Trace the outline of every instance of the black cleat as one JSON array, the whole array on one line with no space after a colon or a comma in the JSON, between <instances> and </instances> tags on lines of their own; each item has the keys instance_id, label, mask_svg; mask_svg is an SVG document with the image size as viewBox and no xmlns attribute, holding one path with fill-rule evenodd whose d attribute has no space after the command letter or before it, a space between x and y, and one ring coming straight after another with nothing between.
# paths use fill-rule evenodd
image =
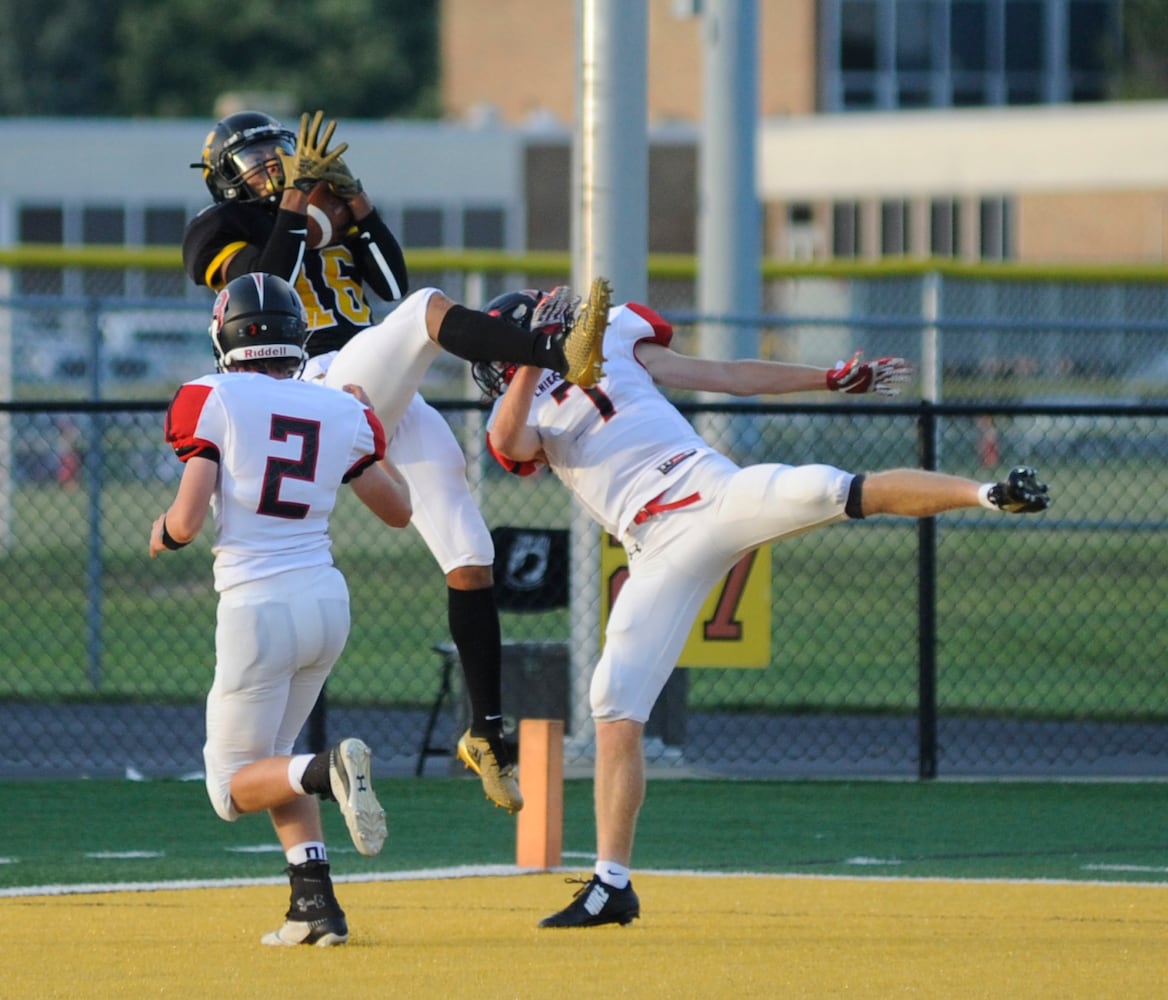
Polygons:
<instances>
[{"instance_id":1,"label":"black cleat","mask_svg":"<svg viewBox=\"0 0 1168 1000\"><path fill-rule=\"evenodd\" d=\"M347 943L349 932L345 916L336 899L330 877L330 867L327 862L312 861L297 865L289 865L286 870L291 884L291 901L284 925L277 930L264 935L261 940L263 944L271 946L288 946L305 945L323 947L341 945Z\"/></svg>"},{"instance_id":2,"label":"black cleat","mask_svg":"<svg viewBox=\"0 0 1168 1000\"><path fill-rule=\"evenodd\" d=\"M1007 481L994 484L989 493L989 499L992 504L1005 512L1019 514L1045 511L1050 505L1047 485L1038 481L1036 470L1030 467L1020 466L1010 471Z\"/></svg>"},{"instance_id":3,"label":"black cleat","mask_svg":"<svg viewBox=\"0 0 1168 1000\"><path fill-rule=\"evenodd\" d=\"M582 888L576 892L573 902L564 909L540 921L539 928L589 927L615 923L625 926L639 917L639 900L630 883L625 889L617 889L601 881L595 874L590 880L578 879L567 879L567 883L582 883Z\"/></svg>"}]
</instances>

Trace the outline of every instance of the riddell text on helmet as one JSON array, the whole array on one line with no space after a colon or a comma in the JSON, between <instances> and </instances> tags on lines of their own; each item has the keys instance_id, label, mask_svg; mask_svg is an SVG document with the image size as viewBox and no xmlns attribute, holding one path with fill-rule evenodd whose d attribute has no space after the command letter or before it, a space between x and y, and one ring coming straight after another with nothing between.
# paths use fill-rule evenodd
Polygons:
<instances>
[{"instance_id":1,"label":"riddell text on helmet","mask_svg":"<svg viewBox=\"0 0 1168 1000\"><path fill-rule=\"evenodd\" d=\"M245 348L243 352L244 359L263 358L267 357L284 356L286 353L286 348L279 346L268 346L266 347L253 347Z\"/></svg>"}]
</instances>

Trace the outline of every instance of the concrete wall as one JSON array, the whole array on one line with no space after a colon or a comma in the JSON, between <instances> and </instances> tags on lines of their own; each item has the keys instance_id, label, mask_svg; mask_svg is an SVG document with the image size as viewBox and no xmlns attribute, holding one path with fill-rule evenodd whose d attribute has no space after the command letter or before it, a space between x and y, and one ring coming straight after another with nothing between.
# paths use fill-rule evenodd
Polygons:
<instances>
[{"instance_id":1,"label":"concrete wall","mask_svg":"<svg viewBox=\"0 0 1168 1000\"><path fill-rule=\"evenodd\" d=\"M0 198L11 228L14 205L176 205L192 212L211 200L199 171L188 167L200 158L204 140L214 122L189 120L0 119L0 147L18 154L0 157ZM523 207L523 137L509 128L476 128L440 123L342 121L337 129L336 140L350 142L346 160L390 219L408 207L501 207L520 221L511 245L521 247ZM13 242L13 234L0 232L0 241Z\"/></svg>"},{"instance_id":2,"label":"concrete wall","mask_svg":"<svg viewBox=\"0 0 1168 1000\"><path fill-rule=\"evenodd\" d=\"M881 252L875 227L883 200L902 200L914 206L912 253L926 253L929 199L954 199L969 219L976 219L979 198L995 198L1011 204L1014 258L1031 261L1162 262L1168 260L1168 101L1109 105L913 112L762 119L758 136L757 193L766 208L767 254L824 257L831 251L831 205L854 201L867 223L863 256ZM566 126L342 121L336 137L352 144L347 158L393 227L412 208L445 213L456 237L459 214L466 209L491 208L505 214L507 249L567 250L570 230L570 132ZM122 205L131 213L154 207L172 208L188 216L210 200L198 171L187 166L198 158L210 121L160 121L0 119L0 148L18 152L0 159L0 245L15 242L19 209L62 205L69 209ZM650 127L650 252L694 252L698 128L674 124ZM811 217L792 235L787 215L795 205ZM964 226L963 256L978 254L974 229ZM66 242L79 242L76 228L66 233Z\"/></svg>"}]
</instances>

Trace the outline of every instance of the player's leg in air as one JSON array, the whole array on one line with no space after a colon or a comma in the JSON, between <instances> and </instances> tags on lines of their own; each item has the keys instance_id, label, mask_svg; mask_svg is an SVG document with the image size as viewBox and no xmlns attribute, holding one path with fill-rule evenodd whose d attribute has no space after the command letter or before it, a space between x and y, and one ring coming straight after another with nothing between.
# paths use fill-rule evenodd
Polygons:
<instances>
[{"instance_id":1,"label":"player's leg in air","mask_svg":"<svg viewBox=\"0 0 1168 1000\"><path fill-rule=\"evenodd\" d=\"M503 734L501 684L501 632L493 585L494 550L489 530L470 492L466 477L465 458L445 418L416 395L388 444L387 457L408 481L412 497L417 497L412 521L446 576L449 630L458 654L471 709L470 726L458 742L458 755L465 765L480 776L487 798L514 813L523 807L513 756Z\"/></svg>"}]
</instances>

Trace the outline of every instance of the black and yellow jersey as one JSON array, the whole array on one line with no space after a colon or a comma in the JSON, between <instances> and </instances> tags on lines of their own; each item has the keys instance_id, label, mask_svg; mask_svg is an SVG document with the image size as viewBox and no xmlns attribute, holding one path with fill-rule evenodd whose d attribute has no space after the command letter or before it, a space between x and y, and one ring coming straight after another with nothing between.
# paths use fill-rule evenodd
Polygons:
<instances>
[{"instance_id":1,"label":"black and yellow jersey","mask_svg":"<svg viewBox=\"0 0 1168 1000\"><path fill-rule=\"evenodd\" d=\"M366 286L386 302L402 298L408 290L408 278L402 248L376 211L352 227L342 243L316 250L306 248L303 216L256 202L222 202L204 208L187 224L182 246L184 269L194 282L217 291L229 280L247 272L262 271L276 274L292 282L305 307L310 334L306 349L311 357L341 348L358 330L378 322L365 291ZM224 274L223 262L230 261Z\"/></svg>"}]
</instances>

